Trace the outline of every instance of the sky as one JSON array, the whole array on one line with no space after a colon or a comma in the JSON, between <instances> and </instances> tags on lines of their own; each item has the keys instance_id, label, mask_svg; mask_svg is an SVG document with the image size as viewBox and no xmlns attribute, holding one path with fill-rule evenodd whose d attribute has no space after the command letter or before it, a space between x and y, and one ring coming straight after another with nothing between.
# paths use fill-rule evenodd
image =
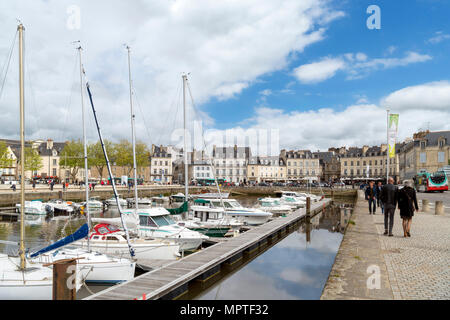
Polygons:
<instances>
[{"instance_id":1,"label":"sky","mask_svg":"<svg viewBox=\"0 0 450 320\"><path fill-rule=\"evenodd\" d=\"M441 0L354 1L312 0L271 0L219 1L199 0L107 1L19 0L0 2L0 137L17 139L19 135L19 115L17 18L25 25L25 64L26 138L62 141L82 138L82 123L77 42L83 47L82 60L104 138L112 140L131 139L129 88L126 44L131 47L131 67L137 139L146 143L183 145L183 105L182 74L187 72L189 86L186 90L186 108L188 149L236 144L252 146L252 154L278 154L280 148L326 150L330 147L376 145L386 142L386 110L399 114L399 142L421 129L450 130L450 57L450 23L446 15L450 10L450 2ZM98 139L89 102L83 89L88 140L94 141ZM8 69L9 54L12 47L12 54Z\"/></svg>"}]
</instances>

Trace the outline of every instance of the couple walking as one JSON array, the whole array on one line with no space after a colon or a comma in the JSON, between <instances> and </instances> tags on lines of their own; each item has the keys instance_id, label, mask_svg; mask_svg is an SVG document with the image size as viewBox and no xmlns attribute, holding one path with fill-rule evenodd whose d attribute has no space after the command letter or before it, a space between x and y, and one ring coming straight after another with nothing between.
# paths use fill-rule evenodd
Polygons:
<instances>
[{"instance_id":1,"label":"couple walking","mask_svg":"<svg viewBox=\"0 0 450 320\"><path fill-rule=\"evenodd\" d=\"M402 224L404 233L404 237L410 237L410 231L412 222L412 218L414 215L414 211L418 211L418 207L416 193L411 180L405 180L401 189L394 185L394 179L390 176L388 179L388 183L380 188L381 190L374 189L372 181L368 189L372 187L375 191L384 211L384 220L385 230L384 235L393 236L392 232L394 221L394 215L396 207L398 207L400 211L400 216L403 220ZM369 197L369 212L371 209L371 202ZM366 199L368 193L366 189ZM370 190L368 194L371 194Z\"/></svg>"}]
</instances>

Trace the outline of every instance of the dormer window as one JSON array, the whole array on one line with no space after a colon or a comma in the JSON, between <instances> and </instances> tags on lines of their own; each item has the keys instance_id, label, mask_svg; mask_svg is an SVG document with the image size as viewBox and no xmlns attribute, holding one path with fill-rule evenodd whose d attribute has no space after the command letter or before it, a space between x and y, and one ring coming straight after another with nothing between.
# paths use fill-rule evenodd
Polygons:
<instances>
[{"instance_id":1,"label":"dormer window","mask_svg":"<svg viewBox=\"0 0 450 320\"><path fill-rule=\"evenodd\" d=\"M426 141L421 141L420 144L421 149L425 149L426 145Z\"/></svg>"},{"instance_id":2,"label":"dormer window","mask_svg":"<svg viewBox=\"0 0 450 320\"><path fill-rule=\"evenodd\" d=\"M441 150L445 145L446 143L445 139L446 140L445 138L440 138L438 142L438 145Z\"/></svg>"}]
</instances>

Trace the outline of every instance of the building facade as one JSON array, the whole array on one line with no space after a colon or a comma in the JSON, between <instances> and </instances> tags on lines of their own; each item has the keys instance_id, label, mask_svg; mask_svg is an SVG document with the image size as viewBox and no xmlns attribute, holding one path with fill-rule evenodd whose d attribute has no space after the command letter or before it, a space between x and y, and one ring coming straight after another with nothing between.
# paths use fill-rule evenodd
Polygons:
<instances>
[{"instance_id":1,"label":"building facade","mask_svg":"<svg viewBox=\"0 0 450 320\"><path fill-rule=\"evenodd\" d=\"M216 147L214 144L212 152L212 160L214 165L216 177L219 179L223 179L228 182L237 183L245 183L247 180L247 169L248 161L251 156L251 151L249 147L239 147L236 145L233 147Z\"/></svg>"},{"instance_id":2,"label":"building facade","mask_svg":"<svg viewBox=\"0 0 450 320\"><path fill-rule=\"evenodd\" d=\"M316 155L315 157L310 150L287 151L283 149L280 153L280 157L286 165L287 173L287 180L295 182L304 182L308 181L309 182L316 181L320 180L321 173L320 160Z\"/></svg>"},{"instance_id":3,"label":"building facade","mask_svg":"<svg viewBox=\"0 0 450 320\"><path fill-rule=\"evenodd\" d=\"M152 145L150 156L150 182L157 183L168 184L172 184L173 173L172 156L168 151L168 147L158 146Z\"/></svg>"},{"instance_id":4,"label":"building facade","mask_svg":"<svg viewBox=\"0 0 450 320\"><path fill-rule=\"evenodd\" d=\"M433 173L446 165L450 164L450 131L442 131L432 132L427 131L414 134L412 139L403 145L399 155L400 159L400 179L410 179L416 175L419 171L424 170L428 172Z\"/></svg>"},{"instance_id":5,"label":"building facade","mask_svg":"<svg viewBox=\"0 0 450 320\"><path fill-rule=\"evenodd\" d=\"M278 156L251 156L248 162L247 169L247 181L250 182L260 183L261 182L285 182L287 179L286 169L286 165L283 159Z\"/></svg>"}]
</instances>

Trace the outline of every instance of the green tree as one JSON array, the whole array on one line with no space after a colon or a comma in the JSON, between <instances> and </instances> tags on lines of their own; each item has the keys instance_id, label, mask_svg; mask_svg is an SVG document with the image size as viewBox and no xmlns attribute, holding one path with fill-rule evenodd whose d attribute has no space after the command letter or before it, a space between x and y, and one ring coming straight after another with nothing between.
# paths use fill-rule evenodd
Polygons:
<instances>
[{"instance_id":1,"label":"green tree","mask_svg":"<svg viewBox=\"0 0 450 320\"><path fill-rule=\"evenodd\" d=\"M66 144L62 151L60 155L59 165L70 169L70 174L72 181L75 181L80 168L84 167L84 152L83 143L79 140L72 140Z\"/></svg>"},{"instance_id":2,"label":"green tree","mask_svg":"<svg viewBox=\"0 0 450 320\"><path fill-rule=\"evenodd\" d=\"M13 159L9 159L8 156L8 147L4 141L0 141L0 168L4 168L11 167L14 161Z\"/></svg>"},{"instance_id":3,"label":"green tree","mask_svg":"<svg viewBox=\"0 0 450 320\"><path fill-rule=\"evenodd\" d=\"M114 146L115 152L115 164L118 166L127 167L127 175L129 176L132 171L133 167L133 157L132 144L126 140L122 140ZM149 165L149 152L148 148L145 144L141 142L136 142L136 161L137 169L144 167Z\"/></svg>"},{"instance_id":4,"label":"green tree","mask_svg":"<svg viewBox=\"0 0 450 320\"><path fill-rule=\"evenodd\" d=\"M103 177L103 171L106 166L106 160L105 160L102 148L100 141L95 143L88 146L88 163L89 167L95 166L100 175L100 179L104 178ZM107 152L110 162L113 163L115 162L115 151L114 144L108 140L104 140L105 148Z\"/></svg>"},{"instance_id":5,"label":"green tree","mask_svg":"<svg viewBox=\"0 0 450 320\"><path fill-rule=\"evenodd\" d=\"M31 174L32 173L39 170L43 167L42 160L42 159L37 150L30 147L25 147L25 163L24 165L25 171L31 171Z\"/></svg>"}]
</instances>

